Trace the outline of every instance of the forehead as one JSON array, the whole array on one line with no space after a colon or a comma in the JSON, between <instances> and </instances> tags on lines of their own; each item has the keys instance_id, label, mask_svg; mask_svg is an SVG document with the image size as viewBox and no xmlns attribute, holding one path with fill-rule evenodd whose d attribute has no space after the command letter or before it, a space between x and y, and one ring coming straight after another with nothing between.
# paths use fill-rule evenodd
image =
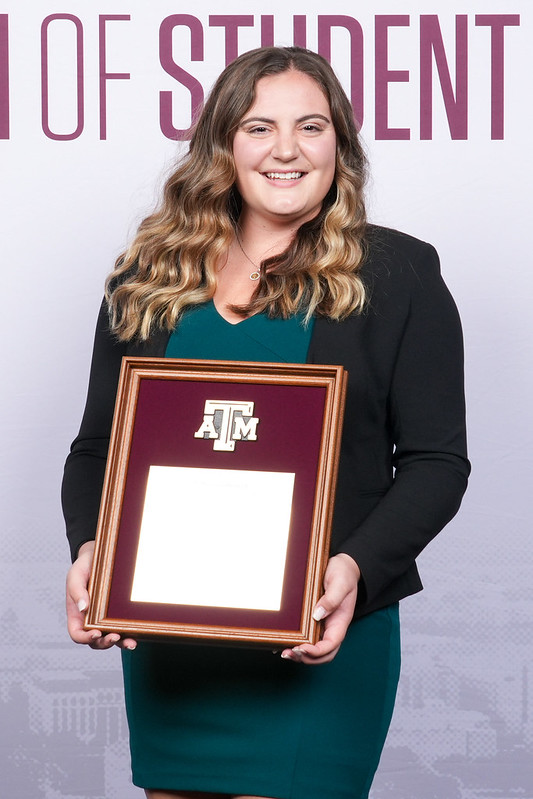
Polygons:
<instances>
[{"instance_id":1,"label":"forehead","mask_svg":"<svg viewBox=\"0 0 533 799\"><path fill-rule=\"evenodd\" d=\"M251 106L246 113L246 117L253 110L269 109L270 113L278 109L282 111L288 111L292 108L297 116L304 107L307 113L315 112L330 115L330 109L328 100L321 87L313 78L306 74L295 70L290 70L279 74L264 76L257 81L255 88L255 99Z\"/></svg>"}]
</instances>

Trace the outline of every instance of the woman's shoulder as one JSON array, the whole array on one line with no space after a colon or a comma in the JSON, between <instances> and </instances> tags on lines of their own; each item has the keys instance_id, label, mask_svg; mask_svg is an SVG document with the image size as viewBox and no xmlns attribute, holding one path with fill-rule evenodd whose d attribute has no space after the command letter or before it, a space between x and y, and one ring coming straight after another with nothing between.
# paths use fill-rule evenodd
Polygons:
<instances>
[{"instance_id":1,"label":"woman's shoulder","mask_svg":"<svg viewBox=\"0 0 533 799\"><path fill-rule=\"evenodd\" d=\"M360 272L367 291L367 318L382 320L415 318L425 323L438 318L445 320L445 325L457 325L458 317L457 308L442 276L438 254L431 244L399 231L374 225L368 227L366 257Z\"/></svg>"},{"instance_id":2,"label":"woman's shoulder","mask_svg":"<svg viewBox=\"0 0 533 799\"><path fill-rule=\"evenodd\" d=\"M366 251L361 274L367 285L376 287L380 285L394 286L396 290L433 280L440 277L440 262L435 248L430 244L406 233L390 228L369 224L366 233Z\"/></svg>"},{"instance_id":3,"label":"woman's shoulder","mask_svg":"<svg viewBox=\"0 0 533 799\"><path fill-rule=\"evenodd\" d=\"M375 262L382 261L386 263L395 262L401 267L405 262L414 263L419 260L437 253L431 244L406 233L395 229L372 224L368 224L365 238L367 246L367 258Z\"/></svg>"}]
</instances>

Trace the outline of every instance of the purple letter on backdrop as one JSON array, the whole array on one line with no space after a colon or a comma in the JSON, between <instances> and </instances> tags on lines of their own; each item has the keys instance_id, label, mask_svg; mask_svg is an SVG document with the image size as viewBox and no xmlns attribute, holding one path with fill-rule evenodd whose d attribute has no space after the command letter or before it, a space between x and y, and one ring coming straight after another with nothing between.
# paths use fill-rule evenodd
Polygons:
<instances>
[{"instance_id":1,"label":"purple letter on backdrop","mask_svg":"<svg viewBox=\"0 0 533 799\"><path fill-rule=\"evenodd\" d=\"M0 139L9 139L9 68L8 45L8 14L0 14Z\"/></svg>"},{"instance_id":2,"label":"purple letter on backdrop","mask_svg":"<svg viewBox=\"0 0 533 799\"><path fill-rule=\"evenodd\" d=\"M261 47L266 47L273 46L275 41L274 32L274 15L261 15ZM293 15L293 42L295 46L306 47L306 17L303 15Z\"/></svg>"},{"instance_id":3,"label":"purple letter on backdrop","mask_svg":"<svg viewBox=\"0 0 533 799\"><path fill-rule=\"evenodd\" d=\"M274 15L261 15L261 47L269 47L274 45Z\"/></svg>"},{"instance_id":4,"label":"purple letter on backdrop","mask_svg":"<svg viewBox=\"0 0 533 799\"><path fill-rule=\"evenodd\" d=\"M432 52L434 53L452 140L453 139L462 140L467 139L468 123L467 119L468 105L468 42L467 15L456 15L455 98L453 90L444 48L438 15L421 15L420 22L420 139L425 140L432 139Z\"/></svg>"},{"instance_id":5,"label":"purple letter on backdrop","mask_svg":"<svg viewBox=\"0 0 533 799\"><path fill-rule=\"evenodd\" d=\"M106 84L109 79L119 79L125 80L130 79L130 73L106 73L106 21L130 21L130 15L99 15L99 89L100 111L100 139L106 139L107 135L107 88Z\"/></svg>"},{"instance_id":6,"label":"purple letter on backdrop","mask_svg":"<svg viewBox=\"0 0 533 799\"><path fill-rule=\"evenodd\" d=\"M204 57L203 32L201 22L194 16L182 14L175 14L164 19L160 27L160 63L164 70L189 90L191 95L191 122L195 117L197 110L202 105L204 95L202 86L199 81L176 64L172 56L172 31L177 26L187 26L191 33L191 60L196 61L202 61ZM160 127L162 132L167 138L175 140L186 140L189 135L189 129L176 129L172 122L172 91L160 91Z\"/></svg>"},{"instance_id":7,"label":"purple letter on backdrop","mask_svg":"<svg viewBox=\"0 0 533 799\"><path fill-rule=\"evenodd\" d=\"M388 70L388 27L393 26L409 26L410 22L409 15L376 15L375 21L375 140L410 140L410 128L388 128L388 83L393 82L409 82L409 70Z\"/></svg>"},{"instance_id":8,"label":"purple letter on backdrop","mask_svg":"<svg viewBox=\"0 0 533 799\"><path fill-rule=\"evenodd\" d=\"M84 124L84 105L83 90L84 86L83 69L83 29L82 24L78 17L68 14L51 14L44 19L41 28L41 91L42 113L42 128L47 137L54 140L74 140L81 134ZM76 42L77 52L77 127L71 134L58 134L51 131L49 125L49 98L48 75L48 25L55 20L67 20L75 23L77 38Z\"/></svg>"},{"instance_id":9,"label":"purple letter on backdrop","mask_svg":"<svg viewBox=\"0 0 533 799\"><path fill-rule=\"evenodd\" d=\"M254 23L254 17L250 15L209 15L209 26L221 26L225 27L225 66L237 58L238 54L238 28L242 26L253 27Z\"/></svg>"},{"instance_id":10,"label":"purple letter on backdrop","mask_svg":"<svg viewBox=\"0 0 533 799\"><path fill-rule=\"evenodd\" d=\"M306 15L293 15L293 41L295 46L303 47L307 47L306 24Z\"/></svg>"},{"instance_id":11,"label":"purple letter on backdrop","mask_svg":"<svg viewBox=\"0 0 533 799\"><path fill-rule=\"evenodd\" d=\"M364 44L363 33L360 23L355 19L349 16L339 15L318 15L318 52L331 63L331 27L342 27L348 30L350 34L351 50L351 69L350 73L351 81L351 92L350 96L358 129L362 126L364 117L364 84L363 51Z\"/></svg>"},{"instance_id":12,"label":"purple letter on backdrop","mask_svg":"<svg viewBox=\"0 0 533 799\"><path fill-rule=\"evenodd\" d=\"M477 26L491 26L491 32L491 139L499 140L504 138L504 26L520 26L520 15L502 14L489 14L487 15L476 15L475 20Z\"/></svg>"}]
</instances>

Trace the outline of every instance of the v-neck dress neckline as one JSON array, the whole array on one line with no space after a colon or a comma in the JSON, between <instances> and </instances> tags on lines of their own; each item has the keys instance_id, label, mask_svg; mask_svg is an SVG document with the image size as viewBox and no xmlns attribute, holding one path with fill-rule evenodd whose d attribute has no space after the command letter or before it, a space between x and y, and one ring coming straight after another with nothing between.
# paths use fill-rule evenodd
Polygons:
<instances>
[{"instance_id":1,"label":"v-neck dress neckline","mask_svg":"<svg viewBox=\"0 0 533 799\"><path fill-rule=\"evenodd\" d=\"M206 303L187 310L169 339L166 351L166 357L269 362L300 363L305 362L313 327L313 320L305 324L303 315L299 314L287 319L271 318L264 314L256 314L236 323L229 322L217 311L215 303L211 300Z\"/></svg>"}]
</instances>

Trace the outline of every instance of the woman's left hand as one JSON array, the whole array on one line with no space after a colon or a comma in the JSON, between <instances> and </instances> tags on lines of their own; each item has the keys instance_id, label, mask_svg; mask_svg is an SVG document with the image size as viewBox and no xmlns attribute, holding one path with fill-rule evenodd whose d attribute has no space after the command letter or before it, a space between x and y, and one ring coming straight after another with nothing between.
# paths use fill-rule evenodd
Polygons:
<instances>
[{"instance_id":1,"label":"woman's left hand","mask_svg":"<svg viewBox=\"0 0 533 799\"><path fill-rule=\"evenodd\" d=\"M323 637L316 645L306 644L290 649L283 650L281 657L306 664L319 664L329 662L335 657L346 634L347 629L353 617L357 595L358 584L361 574L357 563L348 555L341 553L330 558L324 577L324 588L325 592L316 605L313 612L313 617L318 620L325 619Z\"/></svg>"}]
</instances>

